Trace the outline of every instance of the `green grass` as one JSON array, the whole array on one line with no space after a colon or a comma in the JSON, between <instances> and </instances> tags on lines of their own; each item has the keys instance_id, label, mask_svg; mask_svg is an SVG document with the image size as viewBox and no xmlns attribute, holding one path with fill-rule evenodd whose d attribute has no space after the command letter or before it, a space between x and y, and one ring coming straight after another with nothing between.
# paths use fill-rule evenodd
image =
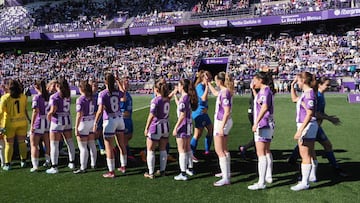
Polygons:
<instances>
[{"instance_id":1,"label":"green grass","mask_svg":"<svg viewBox=\"0 0 360 203\"><path fill-rule=\"evenodd\" d=\"M274 157L274 182L264 191L248 191L247 186L257 181L257 162L253 159L254 151L250 150L248 154L249 159L244 159L237 154L237 148L239 144L244 144L251 139L250 125L247 118L248 96L234 97L233 117L234 125L229 138L229 146L232 156L232 185L225 187L216 188L211 185L217 179L212 175L220 170L215 154L211 160L201 162L195 165L196 175L185 182L177 182L173 180L173 176L178 173L178 162L168 163L168 176L152 180L144 179L143 174L146 169L146 165L140 161L129 166L127 175L118 177L110 180L102 178L101 174L106 171L104 156L98 156L99 169L89 170L87 174L75 175L65 167L68 157L61 157L60 161L64 167L60 169L60 173L55 175L48 175L43 171L32 175L28 169L19 169L18 161L14 163L13 170L8 172L0 171L0 202L124 202L163 202L167 201L178 202L307 202L360 202L360 181L359 173L360 169L359 136L360 128L359 124L360 106L356 104L349 104L346 100L346 95L334 94L327 94L327 113L339 116L343 122L341 126L334 126L326 122L323 124L325 131L334 145L335 155L343 169L351 175L345 179L335 175L326 158L322 157L323 153L320 145L316 145L319 160L318 177L319 181L311 185L311 190L299 192L291 192L290 186L296 184L297 174L297 167L288 165L286 160L295 144L293 137L296 128L295 123L295 105L291 103L289 95L276 95L276 126L275 137L272 143L272 149ZM134 96L134 109L139 109L133 115L135 133L130 143L133 151L138 159L138 152L145 147L144 127L148 113L148 108L142 109L141 108L149 105L150 97ZM171 154L177 156L175 140L171 137ZM171 110L171 124L173 127L176 117L174 103ZM215 98L210 98L210 110L209 115L213 115ZM199 143L199 153L203 150L203 138Z\"/></svg>"}]
</instances>

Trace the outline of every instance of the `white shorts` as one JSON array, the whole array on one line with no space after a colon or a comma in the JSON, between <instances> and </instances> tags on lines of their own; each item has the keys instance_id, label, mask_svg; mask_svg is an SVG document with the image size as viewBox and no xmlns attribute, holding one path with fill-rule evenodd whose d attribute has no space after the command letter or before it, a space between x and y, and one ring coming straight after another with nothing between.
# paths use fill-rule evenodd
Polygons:
<instances>
[{"instance_id":1,"label":"white shorts","mask_svg":"<svg viewBox=\"0 0 360 203\"><path fill-rule=\"evenodd\" d=\"M109 117L109 119L107 120L103 120L103 133L104 137L111 137L115 136L116 132L122 132L125 130L125 126L123 118L119 116L115 117Z\"/></svg>"},{"instance_id":2,"label":"white shorts","mask_svg":"<svg viewBox=\"0 0 360 203\"><path fill-rule=\"evenodd\" d=\"M50 122L48 122L46 118L41 118L40 121L40 125L36 126L34 129L34 130L33 134L36 135L42 135L49 132Z\"/></svg>"},{"instance_id":3,"label":"white shorts","mask_svg":"<svg viewBox=\"0 0 360 203\"><path fill-rule=\"evenodd\" d=\"M257 142L271 142L273 137L274 131L274 129L272 128L261 128L257 130L254 134L254 141Z\"/></svg>"},{"instance_id":4,"label":"white shorts","mask_svg":"<svg viewBox=\"0 0 360 203\"><path fill-rule=\"evenodd\" d=\"M233 121L232 118L229 118L227 121L223 130L224 131L224 135L229 135L229 133L233 125ZM222 122L222 121L215 119L214 120L214 130L213 135L215 136L219 136L218 131L219 133L220 126Z\"/></svg>"},{"instance_id":5,"label":"white shorts","mask_svg":"<svg viewBox=\"0 0 360 203\"><path fill-rule=\"evenodd\" d=\"M301 134L301 139L306 140L315 140L316 138L317 133L318 129L318 125L317 121L310 121L306 127L303 131L302 136ZM299 129L301 127L302 123L297 123L297 129Z\"/></svg>"},{"instance_id":6,"label":"white shorts","mask_svg":"<svg viewBox=\"0 0 360 203\"><path fill-rule=\"evenodd\" d=\"M60 122L61 120L62 119L58 119L59 123L51 122L50 127L50 132L58 132L71 131L72 129L72 125L71 118L67 117L64 117L64 122Z\"/></svg>"},{"instance_id":7,"label":"white shorts","mask_svg":"<svg viewBox=\"0 0 360 203\"><path fill-rule=\"evenodd\" d=\"M93 133L93 130L94 120L89 120L87 121L82 121L80 122L77 130L79 131L80 136L88 136L88 135Z\"/></svg>"},{"instance_id":8,"label":"white shorts","mask_svg":"<svg viewBox=\"0 0 360 203\"><path fill-rule=\"evenodd\" d=\"M158 141L159 140L162 138L168 138L169 136L170 131L169 128L169 124L168 120L160 120L156 125L156 133L148 133L147 137L152 140Z\"/></svg>"}]
</instances>

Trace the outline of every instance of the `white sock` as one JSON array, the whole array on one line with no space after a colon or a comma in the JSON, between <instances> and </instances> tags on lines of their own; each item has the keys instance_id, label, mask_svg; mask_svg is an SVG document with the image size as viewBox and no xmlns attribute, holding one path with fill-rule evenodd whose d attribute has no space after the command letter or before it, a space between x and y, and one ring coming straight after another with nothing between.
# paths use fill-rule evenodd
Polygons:
<instances>
[{"instance_id":1,"label":"white sock","mask_svg":"<svg viewBox=\"0 0 360 203\"><path fill-rule=\"evenodd\" d=\"M309 178L311 171L312 165L310 164L301 164L301 167L302 179L301 183L305 185L309 185Z\"/></svg>"},{"instance_id":2,"label":"white sock","mask_svg":"<svg viewBox=\"0 0 360 203\"><path fill-rule=\"evenodd\" d=\"M265 183L265 178L267 167L267 161L266 156L262 156L258 157L258 169L259 177L258 184L260 185L264 185Z\"/></svg>"},{"instance_id":3,"label":"white sock","mask_svg":"<svg viewBox=\"0 0 360 203\"><path fill-rule=\"evenodd\" d=\"M5 163L5 145L4 140L0 140L0 159L1 165L2 167Z\"/></svg>"},{"instance_id":4,"label":"white sock","mask_svg":"<svg viewBox=\"0 0 360 203\"><path fill-rule=\"evenodd\" d=\"M59 141L57 141L51 140L50 143L50 153L51 161L52 165L58 165L59 149Z\"/></svg>"},{"instance_id":5,"label":"white sock","mask_svg":"<svg viewBox=\"0 0 360 203\"><path fill-rule=\"evenodd\" d=\"M81 170L85 170L87 167L88 158L89 154L87 147L87 142L80 141L79 143L78 141L78 144L80 152L80 166L81 164L80 168Z\"/></svg>"},{"instance_id":6,"label":"white sock","mask_svg":"<svg viewBox=\"0 0 360 203\"><path fill-rule=\"evenodd\" d=\"M164 171L166 170L167 160L167 153L165 149L164 151L160 151L160 171Z\"/></svg>"},{"instance_id":7,"label":"white sock","mask_svg":"<svg viewBox=\"0 0 360 203\"><path fill-rule=\"evenodd\" d=\"M150 174L154 174L155 160L155 152L153 151L148 150L147 153L147 162L149 173Z\"/></svg>"},{"instance_id":8,"label":"white sock","mask_svg":"<svg viewBox=\"0 0 360 203\"><path fill-rule=\"evenodd\" d=\"M267 153L269 154L266 154L267 166L266 173L265 177L267 178L265 179L272 179L272 175L273 163L273 158L271 153Z\"/></svg>"},{"instance_id":9,"label":"white sock","mask_svg":"<svg viewBox=\"0 0 360 203\"><path fill-rule=\"evenodd\" d=\"M127 154L121 154L120 152L120 159L121 167L126 167L127 165Z\"/></svg>"},{"instance_id":10,"label":"white sock","mask_svg":"<svg viewBox=\"0 0 360 203\"><path fill-rule=\"evenodd\" d=\"M226 157L220 157L219 159L219 163L222 175L222 179L225 180L229 180L228 171L227 167L228 168Z\"/></svg>"},{"instance_id":11,"label":"white sock","mask_svg":"<svg viewBox=\"0 0 360 203\"><path fill-rule=\"evenodd\" d=\"M47 154L45 154L45 159L47 163L50 163L51 161L51 159L49 155Z\"/></svg>"},{"instance_id":12,"label":"white sock","mask_svg":"<svg viewBox=\"0 0 360 203\"><path fill-rule=\"evenodd\" d=\"M97 152L96 145L94 140L90 140L89 142L88 140L88 145L90 150L90 154L91 166L94 167L96 166L97 156Z\"/></svg>"},{"instance_id":13,"label":"white sock","mask_svg":"<svg viewBox=\"0 0 360 203\"><path fill-rule=\"evenodd\" d=\"M180 170L181 172L185 172L186 170L186 153L179 153L179 162Z\"/></svg>"},{"instance_id":14,"label":"white sock","mask_svg":"<svg viewBox=\"0 0 360 203\"><path fill-rule=\"evenodd\" d=\"M231 157L229 151L227 154L226 152L226 156L227 170L228 178L232 177L231 176Z\"/></svg>"},{"instance_id":15,"label":"white sock","mask_svg":"<svg viewBox=\"0 0 360 203\"><path fill-rule=\"evenodd\" d=\"M318 161L317 160L313 160L312 158L311 163L312 166L309 178L310 181L316 181L317 177L316 179L316 172L318 164Z\"/></svg>"},{"instance_id":16,"label":"white sock","mask_svg":"<svg viewBox=\"0 0 360 203\"><path fill-rule=\"evenodd\" d=\"M66 143L68 148L69 162L74 162L75 160L75 148L74 143L72 138L68 139L67 138Z\"/></svg>"},{"instance_id":17,"label":"white sock","mask_svg":"<svg viewBox=\"0 0 360 203\"><path fill-rule=\"evenodd\" d=\"M188 159L187 163L187 167L190 169L194 168L193 167L193 159L192 158L193 154L191 150L188 152L187 153L187 161Z\"/></svg>"},{"instance_id":18,"label":"white sock","mask_svg":"<svg viewBox=\"0 0 360 203\"><path fill-rule=\"evenodd\" d=\"M115 159L110 159L108 158L106 159L107 163L108 169L110 172L114 172L115 168Z\"/></svg>"},{"instance_id":19,"label":"white sock","mask_svg":"<svg viewBox=\"0 0 360 203\"><path fill-rule=\"evenodd\" d=\"M31 157L32 167L33 168L38 169L39 163L39 158L33 157Z\"/></svg>"}]
</instances>

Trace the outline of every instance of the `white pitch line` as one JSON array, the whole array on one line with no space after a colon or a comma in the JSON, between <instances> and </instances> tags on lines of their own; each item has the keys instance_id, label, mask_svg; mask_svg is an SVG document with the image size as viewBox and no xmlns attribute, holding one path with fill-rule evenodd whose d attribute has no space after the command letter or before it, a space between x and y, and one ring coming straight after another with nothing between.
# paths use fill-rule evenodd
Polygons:
<instances>
[{"instance_id":1,"label":"white pitch line","mask_svg":"<svg viewBox=\"0 0 360 203\"><path fill-rule=\"evenodd\" d=\"M137 109L134 109L133 112L134 112L148 108L149 108L149 105L146 106L142 107L141 107Z\"/></svg>"}]
</instances>

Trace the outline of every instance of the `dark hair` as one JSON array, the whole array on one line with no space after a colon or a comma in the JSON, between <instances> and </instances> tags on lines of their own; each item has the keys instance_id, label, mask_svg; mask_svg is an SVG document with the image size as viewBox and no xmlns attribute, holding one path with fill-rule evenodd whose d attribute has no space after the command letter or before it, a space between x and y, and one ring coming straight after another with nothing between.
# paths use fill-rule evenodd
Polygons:
<instances>
[{"instance_id":1,"label":"dark hair","mask_svg":"<svg viewBox=\"0 0 360 203\"><path fill-rule=\"evenodd\" d=\"M276 93L276 89L275 91L274 83L272 75L272 72L268 72L260 71L261 72L257 72L254 77L258 79L262 80L262 83L270 87L271 90L274 96Z\"/></svg>"},{"instance_id":2,"label":"dark hair","mask_svg":"<svg viewBox=\"0 0 360 203\"><path fill-rule=\"evenodd\" d=\"M317 82L315 77L316 76L308 72L302 72L297 75L302 79L304 79L304 84L308 85L309 86L315 90L313 91L317 92L318 87L317 86Z\"/></svg>"},{"instance_id":3,"label":"dark hair","mask_svg":"<svg viewBox=\"0 0 360 203\"><path fill-rule=\"evenodd\" d=\"M317 79L317 85L321 85L325 83L326 81L330 81L330 78L329 78L325 76L321 76L321 77Z\"/></svg>"},{"instance_id":4,"label":"dark hair","mask_svg":"<svg viewBox=\"0 0 360 203\"><path fill-rule=\"evenodd\" d=\"M113 74L111 73L107 73L105 76L105 82L107 85L108 89L111 95L115 90L115 78Z\"/></svg>"},{"instance_id":5,"label":"dark hair","mask_svg":"<svg viewBox=\"0 0 360 203\"><path fill-rule=\"evenodd\" d=\"M155 86L154 87L158 89L162 97L166 97L167 98L169 94L169 91L168 86L165 79L161 78L159 80L158 78L155 82Z\"/></svg>"},{"instance_id":6,"label":"dark hair","mask_svg":"<svg viewBox=\"0 0 360 203\"><path fill-rule=\"evenodd\" d=\"M184 91L189 95L191 108L193 111L197 109L198 105L198 99L197 94L194 87L193 83L188 79L182 79L179 81L182 86L183 86Z\"/></svg>"},{"instance_id":7,"label":"dark hair","mask_svg":"<svg viewBox=\"0 0 360 203\"><path fill-rule=\"evenodd\" d=\"M22 86L18 80L14 80L13 79L9 80L9 84L8 82L10 96L13 98L19 98L22 92L23 91Z\"/></svg>"},{"instance_id":8,"label":"dark hair","mask_svg":"<svg viewBox=\"0 0 360 203\"><path fill-rule=\"evenodd\" d=\"M34 85L37 86L35 87L41 91L41 94L45 101L49 101L49 92L47 90L46 83L44 79L39 80L41 79L37 80L36 80Z\"/></svg>"},{"instance_id":9,"label":"dark hair","mask_svg":"<svg viewBox=\"0 0 360 203\"><path fill-rule=\"evenodd\" d=\"M222 81L224 86L230 91L231 95L233 95L235 87L234 89L234 83L231 77L226 73L222 71L223 72L219 72L216 76L218 80Z\"/></svg>"},{"instance_id":10,"label":"dark hair","mask_svg":"<svg viewBox=\"0 0 360 203\"><path fill-rule=\"evenodd\" d=\"M63 98L69 98L71 94L70 93L70 88L68 83L66 79L64 78L66 77L59 77L57 80L57 84L59 85L60 93L60 97Z\"/></svg>"},{"instance_id":11,"label":"dark hair","mask_svg":"<svg viewBox=\"0 0 360 203\"><path fill-rule=\"evenodd\" d=\"M81 82L80 80L79 87L81 90L82 91L84 92L86 97L88 98L92 98L93 94L91 85L87 82L89 81L83 80Z\"/></svg>"}]
</instances>

